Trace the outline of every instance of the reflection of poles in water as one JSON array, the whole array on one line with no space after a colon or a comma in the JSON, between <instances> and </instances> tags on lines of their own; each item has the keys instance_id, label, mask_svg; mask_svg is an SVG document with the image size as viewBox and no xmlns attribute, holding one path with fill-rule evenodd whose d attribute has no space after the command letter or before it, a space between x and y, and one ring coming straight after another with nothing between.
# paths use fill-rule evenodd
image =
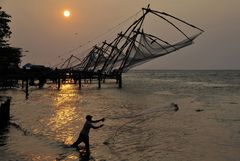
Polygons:
<instances>
[{"instance_id":1,"label":"reflection of poles in water","mask_svg":"<svg viewBox=\"0 0 240 161\"><path fill-rule=\"evenodd\" d=\"M135 121L139 121L139 118L137 117L143 116L147 116L145 115L159 112L163 112L159 115L157 115L157 117L161 116L167 113L168 112L176 112L180 109L179 108L178 104L174 103L171 103L170 108L158 110L153 110L156 109L160 109L158 108L153 108L145 110L144 111L137 114L133 116L125 117L122 118L134 118L124 123L116 129L113 136L105 140L105 141L102 143L106 145L113 144L115 143L115 139L118 135L120 130L125 126L128 124L129 124ZM147 119L144 120L145 122ZM140 122L143 122L143 119L142 121Z\"/></svg>"}]
</instances>

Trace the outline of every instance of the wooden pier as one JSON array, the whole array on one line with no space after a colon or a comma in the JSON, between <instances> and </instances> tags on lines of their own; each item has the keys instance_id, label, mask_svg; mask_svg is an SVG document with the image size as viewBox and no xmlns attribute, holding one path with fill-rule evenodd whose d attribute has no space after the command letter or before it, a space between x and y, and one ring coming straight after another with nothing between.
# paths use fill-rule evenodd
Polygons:
<instances>
[{"instance_id":1,"label":"wooden pier","mask_svg":"<svg viewBox=\"0 0 240 161\"><path fill-rule=\"evenodd\" d=\"M52 79L55 80L56 80L58 88L59 89L61 88L61 84L66 82L66 80L73 80L75 84L77 84L79 85L79 89L81 89L82 83L85 82L87 81L88 79L91 84L93 80L97 80L98 87L99 89L101 88L101 84L105 82L106 79L114 79L118 83L118 87L121 88L122 88L122 80L118 80L121 79L122 79L122 74L103 74L99 71L95 72L91 72L72 70L57 70L57 72L55 74L55 78Z\"/></svg>"},{"instance_id":2,"label":"wooden pier","mask_svg":"<svg viewBox=\"0 0 240 161\"><path fill-rule=\"evenodd\" d=\"M77 85L78 83L79 87L80 91L82 87L82 84L88 82L92 83L94 79L97 83L97 87L99 90L102 86L102 82L104 84L106 79L110 79L115 80L118 85L118 88L122 88L122 73L115 72L107 74L99 71L84 71L69 69L53 69L45 67L40 67L42 68L24 69L20 69L16 72L14 72L18 74L10 75L3 75L5 76L0 79L0 88L16 88L20 87L24 90L26 98L28 98L29 94L29 88L30 86L34 86L38 88L42 88L46 82L51 83L56 85L58 90L60 90L62 84L73 83ZM21 86L19 86L19 83L21 83Z\"/></svg>"}]
</instances>

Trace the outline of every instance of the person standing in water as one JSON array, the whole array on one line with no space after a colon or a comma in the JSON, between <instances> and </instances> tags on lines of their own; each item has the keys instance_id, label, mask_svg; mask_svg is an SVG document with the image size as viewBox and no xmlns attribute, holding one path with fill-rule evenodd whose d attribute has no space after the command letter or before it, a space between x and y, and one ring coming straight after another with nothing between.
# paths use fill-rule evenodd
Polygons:
<instances>
[{"instance_id":1,"label":"person standing in water","mask_svg":"<svg viewBox=\"0 0 240 161\"><path fill-rule=\"evenodd\" d=\"M87 115L86 117L86 121L80 133L78 139L70 146L74 147L78 147L78 145L82 142L84 142L86 150L86 151L89 155L90 151L89 144L89 133L91 128L96 129L103 127L104 124L102 124L98 126L94 126L93 123L96 123L102 121L103 123L105 119L104 118L97 120L92 120L92 116L91 115Z\"/></svg>"}]
</instances>

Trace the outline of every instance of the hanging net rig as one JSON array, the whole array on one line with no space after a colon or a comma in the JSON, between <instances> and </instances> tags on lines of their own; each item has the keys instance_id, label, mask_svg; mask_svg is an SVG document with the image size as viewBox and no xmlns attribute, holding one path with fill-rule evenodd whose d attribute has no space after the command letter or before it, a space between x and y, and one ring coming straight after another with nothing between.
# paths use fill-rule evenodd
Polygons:
<instances>
[{"instance_id":1,"label":"hanging net rig","mask_svg":"<svg viewBox=\"0 0 240 161\"><path fill-rule=\"evenodd\" d=\"M157 58L171 53L183 48L192 44L196 38L204 32L203 30L187 22L169 14L164 12L160 12L152 9L148 6L147 8L142 8L142 16L133 22L126 30L119 33L115 39L110 42L105 41L99 46L95 45L90 51L84 58L80 59L72 55L61 66L62 69L70 69L76 71L87 73L99 73L103 74L107 76L111 76L118 75L127 71L132 68ZM144 23L146 19L150 15L162 20L166 23L181 36L181 39L175 42L170 42L152 34L144 31ZM194 34L188 34L181 29L177 24L183 24L187 30L195 30Z\"/></svg>"}]
</instances>

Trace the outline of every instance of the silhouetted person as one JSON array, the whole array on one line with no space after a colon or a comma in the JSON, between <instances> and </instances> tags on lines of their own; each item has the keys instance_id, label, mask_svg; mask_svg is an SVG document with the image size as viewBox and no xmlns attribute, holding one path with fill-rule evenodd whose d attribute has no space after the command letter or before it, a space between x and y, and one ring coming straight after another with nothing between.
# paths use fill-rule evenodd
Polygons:
<instances>
[{"instance_id":1,"label":"silhouetted person","mask_svg":"<svg viewBox=\"0 0 240 161\"><path fill-rule=\"evenodd\" d=\"M86 121L82 129L76 142L75 142L70 146L74 147L78 147L78 145L82 142L84 142L86 150L87 155L88 154L90 153L89 142L89 133L91 128L96 129L100 128L104 125L102 124L98 126L94 126L93 123L96 123L102 121L102 123L105 119L104 118L97 120L92 120L92 116L91 115L87 115L86 117Z\"/></svg>"}]
</instances>

